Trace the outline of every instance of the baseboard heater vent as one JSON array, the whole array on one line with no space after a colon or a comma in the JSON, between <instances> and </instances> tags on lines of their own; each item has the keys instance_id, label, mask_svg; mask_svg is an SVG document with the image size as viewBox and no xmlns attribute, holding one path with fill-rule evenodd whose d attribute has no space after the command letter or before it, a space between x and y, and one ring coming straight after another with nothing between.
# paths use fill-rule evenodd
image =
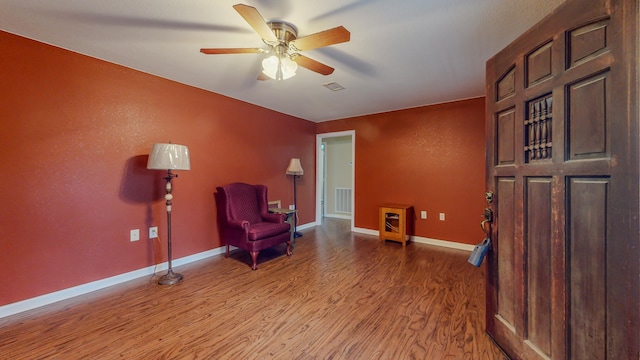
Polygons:
<instances>
[{"instance_id":1,"label":"baseboard heater vent","mask_svg":"<svg viewBox=\"0 0 640 360\"><path fill-rule=\"evenodd\" d=\"M352 188L335 188L335 212L352 213L352 205L351 201L352 197Z\"/></svg>"}]
</instances>

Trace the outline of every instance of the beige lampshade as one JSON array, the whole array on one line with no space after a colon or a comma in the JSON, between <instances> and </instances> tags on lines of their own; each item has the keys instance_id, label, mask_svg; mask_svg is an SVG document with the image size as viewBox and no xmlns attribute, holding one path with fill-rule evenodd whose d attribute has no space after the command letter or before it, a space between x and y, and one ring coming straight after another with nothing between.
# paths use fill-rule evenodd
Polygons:
<instances>
[{"instance_id":1,"label":"beige lampshade","mask_svg":"<svg viewBox=\"0 0 640 360\"><path fill-rule=\"evenodd\" d=\"M289 175L303 175L303 170L301 166L300 159L298 158L292 158L290 161L288 168L286 170L286 174Z\"/></svg>"},{"instance_id":2,"label":"beige lampshade","mask_svg":"<svg viewBox=\"0 0 640 360\"><path fill-rule=\"evenodd\" d=\"M190 170L190 162L188 146L175 144L158 143L152 145L147 164L147 169L158 170Z\"/></svg>"}]
</instances>

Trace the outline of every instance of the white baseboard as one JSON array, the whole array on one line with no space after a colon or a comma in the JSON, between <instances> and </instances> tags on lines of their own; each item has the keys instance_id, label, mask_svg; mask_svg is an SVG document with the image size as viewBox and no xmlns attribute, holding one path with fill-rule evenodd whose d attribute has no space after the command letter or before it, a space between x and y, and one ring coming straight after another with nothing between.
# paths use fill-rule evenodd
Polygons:
<instances>
[{"instance_id":1,"label":"white baseboard","mask_svg":"<svg viewBox=\"0 0 640 360\"><path fill-rule=\"evenodd\" d=\"M76 286L6 305L0 306L0 318L6 317L71 298L119 284L142 277L149 276L168 269L167 261L159 264L136 270L111 277ZM178 266L226 253L225 245L218 248L176 259L171 261L173 266ZM317 223L311 222L297 227L298 230L302 230L315 227ZM231 245L230 250L238 249Z\"/></svg>"},{"instance_id":2,"label":"white baseboard","mask_svg":"<svg viewBox=\"0 0 640 360\"><path fill-rule=\"evenodd\" d=\"M411 236L411 240L417 243L420 243L432 245L449 248L467 251L472 252L475 246L473 245L456 242L441 240L421 237Z\"/></svg>"},{"instance_id":3,"label":"white baseboard","mask_svg":"<svg viewBox=\"0 0 640 360\"><path fill-rule=\"evenodd\" d=\"M410 236L410 240L414 242L455 249L463 250L471 252L474 248L474 245L442 240L428 238L416 236ZM371 235L378 237L380 231L363 228L354 228L354 232Z\"/></svg>"},{"instance_id":4,"label":"white baseboard","mask_svg":"<svg viewBox=\"0 0 640 360\"><path fill-rule=\"evenodd\" d=\"M161 271L167 270L168 266L167 262L151 266L103 279L61 290L51 293L9 304L0 306L0 318L6 317L26 311L85 294L119 284L142 277L149 276ZM179 266L225 253L225 247L223 246L218 248L176 259L172 261L172 266Z\"/></svg>"},{"instance_id":5,"label":"white baseboard","mask_svg":"<svg viewBox=\"0 0 640 360\"><path fill-rule=\"evenodd\" d=\"M333 214L325 214L325 217L329 218L333 218L342 219L351 220L351 215Z\"/></svg>"},{"instance_id":6,"label":"white baseboard","mask_svg":"<svg viewBox=\"0 0 640 360\"><path fill-rule=\"evenodd\" d=\"M151 266L103 279L61 290L51 293L9 304L0 306L0 318L6 317L85 294L146 276L150 276L161 271L167 270L168 264L165 262L160 264ZM421 243L456 249L465 250L471 252L475 245L464 244L455 242L411 236L411 240L417 243ZM176 266L183 265L225 253L225 246L173 260L171 265ZM353 228L353 232L376 236L379 236L379 231L362 228ZM303 230L315 227L318 223L312 222L298 226L297 230Z\"/></svg>"},{"instance_id":7,"label":"white baseboard","mask_svg":"<svg viewBox=\"0 0 640 360\"><path fill-rule=\"evenodd\" d=\"M353 230L353 232L365 234L374 236L378 237L379 236L379 232L380 231L363 228L354 227Z\"/></svg>"},{"instance_id":8,"label":"white baseboard","mask_svg":"<svg viewBox=\"0 0 640 360\"><path fill-rule=\"evenodd\" d=\"M297 226L297 230L303 230L315 227L317 224L316 222L312 222L310 223L304 224Z\"/></svg>"}]
</instances>

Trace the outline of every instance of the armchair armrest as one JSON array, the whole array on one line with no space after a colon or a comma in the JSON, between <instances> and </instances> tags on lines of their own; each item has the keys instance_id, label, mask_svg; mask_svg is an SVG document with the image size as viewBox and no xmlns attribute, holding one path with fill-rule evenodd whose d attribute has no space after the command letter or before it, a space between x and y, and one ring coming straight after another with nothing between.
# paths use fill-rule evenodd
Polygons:
<instances>
[{"instance_id":1,"label":"armchair armrest","mask_svg":"<svg viewBox=\"0 0 640 360\"><path fill-rule=\"evenodd\" d=\"M227 223L228 223L229 227L241 229L248 229L250 224L249 222L245 220L241 220L229 219Z\"/></svg>"},{"instance_id":2,"label":"armchair armrest","mask_svg":"<svg viewBox=\"0 0 640 360\"><path fill-rule=\"evenodd\" d=\"M263 221L267 222L280 223L281 223L285 222L286 218L286 214L268 213L262 213L261 216Z\"/></svg>"}]
</instances>

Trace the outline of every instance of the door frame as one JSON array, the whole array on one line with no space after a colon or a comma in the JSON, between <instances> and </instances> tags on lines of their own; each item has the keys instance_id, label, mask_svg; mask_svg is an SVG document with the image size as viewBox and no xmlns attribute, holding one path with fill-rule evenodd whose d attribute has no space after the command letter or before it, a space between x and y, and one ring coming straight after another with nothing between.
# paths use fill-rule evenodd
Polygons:
<instances>
[{"instance_id":1,"label":"door frame","mask_svg":"<svg viewBox=\"0 0 640 360\"><path fill-rule=\"evenodd\" d=\"M355 228L355 195L356 191L355 186L355 130L348 130L344 131L317 134L316 137L316 220L315 218L316 224L322 224L322 211L321 207L322 193L322 188L324 185L323 176L324 178L324 160L322 157L322 152L321 147L324 140L330 138L350 136L351 138L351 154L352 158L351 175L351 183L352 189L351 200L352 204L351 223L350 228L352 232Z\"/></svg>"}]
</instances>

